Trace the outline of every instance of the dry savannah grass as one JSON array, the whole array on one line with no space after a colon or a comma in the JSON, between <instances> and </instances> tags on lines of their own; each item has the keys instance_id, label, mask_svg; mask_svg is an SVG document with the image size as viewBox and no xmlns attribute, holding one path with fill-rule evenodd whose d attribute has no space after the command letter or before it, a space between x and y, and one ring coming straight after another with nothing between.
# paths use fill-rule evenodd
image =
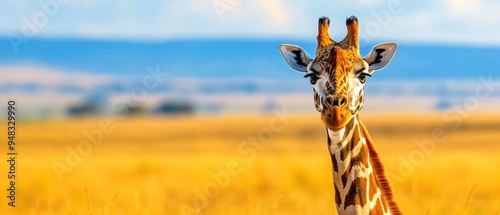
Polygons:
<instances>
[{"instance_id":1,"label":"dry savannah grass","mask_svg":"<svg viewBox=\"0 0 500 215\"><path fill-rule=\"evenodd\" d=\"M284 120L269 116L181 117L110 119L111 131L102 135L102 140L90 148L78 147L78 143L87 138L81 132L99 128L99 119L68 119L41 121L20 121L18 128L18 181L16 208L7 207L5 195L2 196L1 214L184 214L190 214L198 209L203 214L335 214L331 166L326 144L325 129L317 115L298 116ZM443 119L443 114L403 114L361 115L377 146L393 184L400 207L407 214L498 214L500 210L500 174L498 170L500 163L499 149L500 114L474 115ZM2 187L6 187L6 177L0 177ZM1 169L6 170L7 162L0 162Z\"/></svg>"}]
</instances>

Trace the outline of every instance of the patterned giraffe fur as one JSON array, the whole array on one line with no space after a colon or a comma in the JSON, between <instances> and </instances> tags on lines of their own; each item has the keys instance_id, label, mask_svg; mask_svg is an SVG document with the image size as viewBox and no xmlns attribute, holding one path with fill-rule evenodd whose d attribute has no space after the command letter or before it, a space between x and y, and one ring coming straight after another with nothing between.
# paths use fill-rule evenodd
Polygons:
<instances>
[{"instance_id":1,"label":"patterned giraffe fur","mask_svg":"<svg viewBox=\"0 0 500 215\"><path fill-rule=\"evenodd\" d=\"M333 169L335 198L338 214L400 214L399 210L393 199L391 188L384 174L384 170L377 153L367 132L363 124L358 120L358 116L354 116L348 124L342 129L335 131L327 129L329 150L331 155Z\"/></svg>"}]
</instances>

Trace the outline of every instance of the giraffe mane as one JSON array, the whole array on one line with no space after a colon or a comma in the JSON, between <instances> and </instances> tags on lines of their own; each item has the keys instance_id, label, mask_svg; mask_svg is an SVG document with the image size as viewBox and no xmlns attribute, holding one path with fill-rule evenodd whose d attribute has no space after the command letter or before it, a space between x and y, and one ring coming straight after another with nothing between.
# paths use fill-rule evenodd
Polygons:
<instances>
[{"instance_id":1,"label":"giraffe mane","mask_svg":"<svg viewBox=\"0 0 500 215\"><path fill-rule=\"evenodd\" d=\"M360 126L361 124L361 129L366 140L367 145L370 157L370 161L372 165L375 176L379 184L379 187L382 191L382 193L386 200L390 211L392 215L401 215L402 213L394 199L394 195L389 181L385 174L385 171L382 163L378 153L376 149L366 128L363 123L359 120Z\"/></svg>"}]
</instances>

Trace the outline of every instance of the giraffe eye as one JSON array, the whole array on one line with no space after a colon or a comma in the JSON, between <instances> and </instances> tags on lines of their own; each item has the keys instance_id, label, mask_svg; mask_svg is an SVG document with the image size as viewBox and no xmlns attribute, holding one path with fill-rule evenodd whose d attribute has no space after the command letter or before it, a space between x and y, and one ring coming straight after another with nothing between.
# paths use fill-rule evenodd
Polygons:
<instances>
[{"instance_id":1,"label":"giraffe eye","mask_svg":"<svg viewBox=\"0 0 500 215\"><path fill-rule=\"evenodd\" d=\"M317 76L311 76L310 79L310 83L313 85L317 82L318 78Z\"/></svg>"},{"instance_id":2,"label":"giraffe eye","mask_svg":"<svg viewBox=\"0 0 500 215\"><path fill-rule=\"evenodd\" d=\"M364 84L366 81L368 76L372 77L371 76L371 75L367 73L361 73L358 77L358 78L360 81L360 82Z\"/></svg>"},{"instance_id":3,"label":"giraffe eye","mask_svg":"<svg viewBox=\"0 0 500 215\"><path fill-rule=\"evenodd\" d=\"M319 78L318 77L318 76L313 73L308 73L310 74L307 74L303 77L306 78L310 78L310 83L313 85L316 83Z\"/></svg>"}]
</instances>

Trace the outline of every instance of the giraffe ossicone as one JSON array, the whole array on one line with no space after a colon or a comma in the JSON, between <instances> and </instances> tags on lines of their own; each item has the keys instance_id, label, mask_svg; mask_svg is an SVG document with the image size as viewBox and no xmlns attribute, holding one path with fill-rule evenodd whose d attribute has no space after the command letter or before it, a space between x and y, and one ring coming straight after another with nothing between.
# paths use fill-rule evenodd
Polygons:
<instances>
[{"instance_id":1,"label":"giraffe ossicone","mask_svg":"<svg viewBox=\"0 0 500 215\"><path fill-rule=\"evenodd\" d=\"M361 57L359 53L358 22L357 18L353 16L346 19L347 33L344 39L339 42L334 41L328 33L330 21L327 17L321 17L318 22L318 30L316 54L315 58L309 57L303 49L294 45L284 44L279 47L284 59L292 69L304 73L304 77L309 79L313 89L315 107L320 114L322 120L326 126L329 152L330 151L332 162L336 207L339 215L354 214L402 214L394 199L392 190L386 177L378 154L365 127L359 119L358 112L362 109L364 101L364 86L367 80L375 71L383 69L391 60L397 48L396 43L384 43L375 46L367 56Z\"/></svg>"}]
</instances>

